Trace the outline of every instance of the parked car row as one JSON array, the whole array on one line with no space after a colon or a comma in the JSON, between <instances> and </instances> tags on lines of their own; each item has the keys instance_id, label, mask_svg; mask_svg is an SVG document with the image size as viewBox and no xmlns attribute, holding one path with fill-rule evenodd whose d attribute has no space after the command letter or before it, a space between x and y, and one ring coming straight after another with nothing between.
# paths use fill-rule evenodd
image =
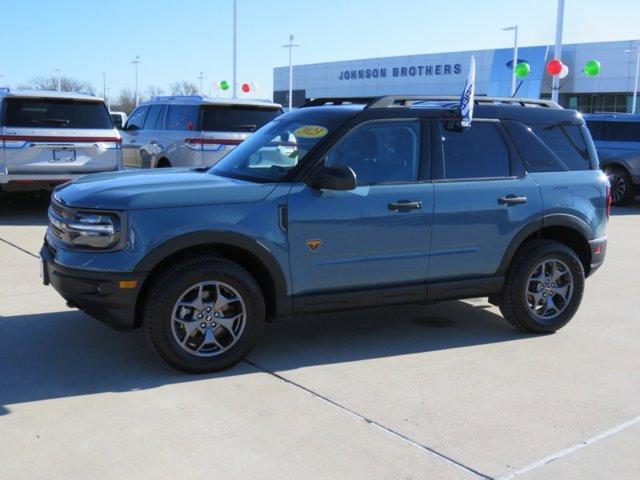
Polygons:
<instances>
[{"instance_id":1,"label":"parked car row","mask_svg":"<svg viewBox=\"0 0 640 480\"><path fill-rule=\"evenodd\" d=\"M86 174L134 168L178 167L211 167L256 130L282 113L281 106L270 102L209 98L198 96L172 97L159 97L138 106L129 118L124 112L108 112L103 99L91 95L76 93L1 89L0 94L0 192L50 190L57 185Z\"/></svg>"}]
</instances>

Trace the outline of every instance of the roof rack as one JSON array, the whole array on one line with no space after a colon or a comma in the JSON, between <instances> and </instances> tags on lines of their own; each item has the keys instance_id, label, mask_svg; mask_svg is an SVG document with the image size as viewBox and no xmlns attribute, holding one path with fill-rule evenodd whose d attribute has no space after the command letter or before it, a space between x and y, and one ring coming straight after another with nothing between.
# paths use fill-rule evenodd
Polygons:
<instances>
[{"instance_id":1,"label":"roof rack","mask_svg":"<svg viewBox=\"0 0 640 480\"><path fill-rule=\"evenodd\" d=\"M329 104L335 105L350 104L362 104L367 105L376 99L376 97L329 97L325 98L317 98L309 100L304 104L299 108L313 107L318 106L323 106Z\"/></svg>"},{"instance_id":2,"label":"roof rack","mask_svg":"<svg viewBox=\"0 0 640 480\"><path fill-rule=\"evenodd\" d=\"M366 109L378 108L401 107L408 107L420 102L450 102L454 104L450 106L457 106L460 97L452 96L423 96L407 95L405 96L382 96L366 104ZM549 100L520 98L500 97L475 96L475 105L497 105L502 104L519 105L523 107L539 107L561 109L562 107L556 103Z\"/></svg>"}]
</instances>

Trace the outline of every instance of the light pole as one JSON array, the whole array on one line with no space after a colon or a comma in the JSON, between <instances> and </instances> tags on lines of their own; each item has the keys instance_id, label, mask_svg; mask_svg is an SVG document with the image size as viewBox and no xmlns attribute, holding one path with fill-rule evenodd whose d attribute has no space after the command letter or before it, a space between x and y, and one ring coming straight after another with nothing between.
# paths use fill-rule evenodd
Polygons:
<instances>
[{"instance_id":1,"label":"light pole","mask_svg":"<svg viewBox=\"0 0 640 480\"><path fill-rule=\"evenodd\" d=\"M56 71L56 75L57 81L56 79L57 85L57 91L60 92L61 90L61 70L58 68L54 69L54 71L55 73Z\"/></svg>"},{"instance_id":2,"label":"light pole","mask_svg":"<svg viewBox=\"0 0 640 480\"><path fill-rule=\"evenodd\" d=\"M200 71L200 75L201 76L197 77L200 81L200 95L203 96L204 96L203 85L203 81L205 77L204 78L203 73L204 72Z\"/></svg>"},{"instance_id":3,"label":"light pole","mask_svg":"<svg viewBox=\"0 0 640 480\"><path fill-rule=\"evenodd\" d=\"M632 113L636 114L636 109L637 95L639 79L640 69L640 42L636 48L637 56L636 63L635 80L632 101ZM627 49L624 53L631 53L635 50L631 49Z\"/></svg>"},{"instance_id":4,"label":"light pole","mask_svg":"<svg viewBox=\"0 0 640 480\"><path fill-rule=\"evenodd\" d=\"M563 16L564 14L564 0L558 0L557 14L556 33L554 52L554 59L561 61L562 45ZM551 101L558 103L559 90L560 86L560 80L559 75L554 75L552 79L552 84Z\"/></svg>"},{"instance_id":5,"label":"light pole","mask_svg":"<svg viewBox=\"0 0 640 480\"><path fill-rule=\"evenodd\" d=\"M289 49L289 86L288 93L289 99L288 105L289 103L289 111L291 111L292 107L293 78L292 63L292 49L301 45L294 43L294 35L290 33L289 39L289 43L281 47Z\"/></svg>"},{"instance_id":6,"label":"light pole","mask_svg":"<svg viewBox=\"0 0 640 480\"><path fill-rule=\"evenodd\" d=\"M232 98L237 98L237 19L238 13L237 0L233 0L233 56L232 93Z\"/></svg>"},{"instance_id":7,"label":"light pole","mask_svg":"<svg viewBox=\"0 0 640 480\"><path fill-rule=\"evenodd\" d=\"M511 96L514 97L516 90L516 84L517 80L516 69L518 61L518 25L513 25L515 26L506 27L501 30L506 31L514 31L514 47L513 52L512 71L512 75Z\"/></svg>"},{"instance_id":8,"label":"light pole","mask_svg":"<svg viewBox=\"0 0 640 480\"><path fill-rule=\"evenodd\" d=\"M138 82L138 66L141 62L140 57L140 55L135 56L137 57L130 63L134 64L135 76L135 106L137 107L139 103Z\"/></svg>"}]
</instances>

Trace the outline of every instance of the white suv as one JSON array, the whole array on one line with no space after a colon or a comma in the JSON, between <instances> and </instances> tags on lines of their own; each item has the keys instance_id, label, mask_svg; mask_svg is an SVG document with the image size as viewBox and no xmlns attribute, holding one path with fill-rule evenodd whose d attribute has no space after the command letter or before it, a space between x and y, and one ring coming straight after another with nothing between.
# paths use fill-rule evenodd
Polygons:
<instances>
[{"instance_id":1,"label":"white suv","mask_svg":"<svg viewBox=\"0 0 640 480\"><path fill-rule=\"evenodd\" d=\"M8 192L26 190L48 190L73 178L89 173L120 169L122 156L120 135L114 126L103 99L86 94L42 91L10 91L5 89L0 92L0 190Z\"/></svg>"},{"instance_id":2,"label":"white suv","mask_svg":"<svg viewBox=\"0 0 640 480\"><path fill-rule=\"evenodd\" d=\"M125 167L134 168L177 167L209 167L221 160L226 154L247 138L255 131L281 114L282 110L281 105L265 101L214 98L195 96L161 96L144 103L135 109L129 118L123 132L123 163Z\"/></svg>"}]
</instances>

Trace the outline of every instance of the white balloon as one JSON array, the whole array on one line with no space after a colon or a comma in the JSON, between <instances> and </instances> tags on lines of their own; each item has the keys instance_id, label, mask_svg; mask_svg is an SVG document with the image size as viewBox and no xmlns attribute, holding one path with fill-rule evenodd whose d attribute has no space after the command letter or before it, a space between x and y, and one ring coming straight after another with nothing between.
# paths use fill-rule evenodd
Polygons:
<instances>
[{"instance_id":1,"label":"white balloon","mask_svg":"<svg viewBox=\"0 0 640 480\"><path fill-rule=\"evenodd\" d=\"M217 92L221 90L220 84L219 82L215 82L213 85L213 90Z\"/></svg>"},{"instance_id":2,"label":"white balloon","mask_svg":"<svg viewBox=\"0 0 640 480\"><path fill-rule=\"evenodd\" d=\"M569 73L569 69L567 65L563 64L561 71L559 74L559 78L562 79L564 79Z\"/></svg>"},{"instance_id":3,"label":"white balloon","mask_svg":"<svg viewBox=\"0 0 640 480\"><path fill-rule=\"evenodd\" d=\"M256 82L252 82L251 85L251 90L254 91L258 91L259 89L259 84Z\"/></svg>"}]
</instances>

